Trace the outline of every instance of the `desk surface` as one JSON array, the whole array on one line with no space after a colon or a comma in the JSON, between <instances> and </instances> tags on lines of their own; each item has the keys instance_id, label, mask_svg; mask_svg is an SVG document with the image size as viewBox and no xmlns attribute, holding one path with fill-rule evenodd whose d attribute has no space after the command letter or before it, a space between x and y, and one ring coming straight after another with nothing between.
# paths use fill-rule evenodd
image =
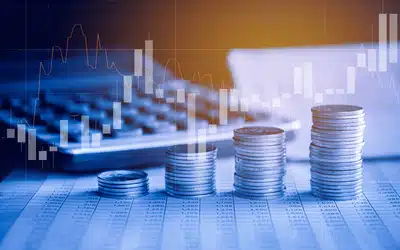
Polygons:
<instances>
[{"instance_id":1,"label":"desk surface","mask_svg":"<svg viewBox=\"0 0 400 250\"><path fill-rule=\"evenodd\" d=\"M285 199L270 201L252 201L232 196L233 166L233 158L218 161L217 177L219 193L215 196L201 199L183 200L167 197L163 191L163 168L149 169L152 193L142 199L119 199L101 198L96 194L97 182L95 175L74 175L59 173L43 173L35 171L16 170L0 184L0 249L96 249L238 249L400 249L400 162L391 162L365 163L364 196L356 201L333 202L315 198L309 192L309 164L290 163L286 182L287 192Z\"/></svg>"}]
</instances>

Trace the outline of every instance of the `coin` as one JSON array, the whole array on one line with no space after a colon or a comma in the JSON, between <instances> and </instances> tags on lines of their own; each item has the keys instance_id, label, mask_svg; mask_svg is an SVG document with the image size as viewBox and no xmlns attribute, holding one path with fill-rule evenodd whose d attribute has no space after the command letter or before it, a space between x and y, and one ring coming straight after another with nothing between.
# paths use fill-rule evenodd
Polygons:
<instances>
[{"instance_id":1,"label":"coin","mask_svg":"<svg viewBox=\"0 0 400 250\"><path fill-rule=\"evenodd\" d=\"M114 171L109 171L103 172L98 175L98 179L102 181L101 182L105 183L114 184L130 184L141 183L148 180L148 176L145 172L141 171L131 170L112 170Z\"/></svg>"},{"instance_id":2,"label":"coin","mask_svg":"<svg viewBox=\"0 0 400 250\"><path fill-rule=\"evenodd\" d=\"M200 197L214 194L216 189L215 178L215 170L217 155L217 148L213 145L208 143L204 145L194 144L176 146L169 148L166 154L167 158L167 163L165 169L165 187L166 193L170 196L178 198L193 197Z\"/></svg>"}]
</instances>

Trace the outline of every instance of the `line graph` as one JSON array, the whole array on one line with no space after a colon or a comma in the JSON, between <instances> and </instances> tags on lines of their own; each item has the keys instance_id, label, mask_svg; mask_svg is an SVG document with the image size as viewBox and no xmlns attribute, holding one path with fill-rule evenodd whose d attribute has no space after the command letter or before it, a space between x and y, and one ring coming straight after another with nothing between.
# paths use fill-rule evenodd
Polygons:
<instances>
[{"instance_id":1,"label":"line graph","mask_svg":"<svg viewBox=\"0 0 400 250\"><path fill-rule=\"evenodd\" d=\"M44 61L39 62L37 97L34 102L33 119L33 125L35 124L35 120L37 108L37 104L40 96L42 76L49 76L53 71L53 63L56 58L56 52L59 53L61 63L66 64L68 61L68 52L71 50L80 50L84 52L85 60L84 58L85 63L89 68L94 70L97 69L99 61L99 56L100 52L104 52L106 68L114 71L121 76L125 75L119 70L114 61L110 61L108 53L109 49L103 47L101 41L100 34L97 34L96 39L96 45L94 49L89 48L88 38L84 31L83 24L74 24L67 38L66 37L65 49L57 45L52 46L50 50L51 52L47 68ZM168 66L173 63L174 63L177 75L175 76L180 79L184 79L184 76L181 64L176 58L168 58L164 66L164 69L162 81L167 79ZM70 48L71 41L75 34L78 33L83 37L84 44L84 48L80 49L74 49ZM211 73L202 74L199 72L194 72L192 78L193 81L201 81L208 77L210 81L210 85L214 85ZM95 54L93 63L90 60L89 52L94 50ZM151 83L156 84L151 77ZM153 47L150 50L158 50ZM162 50L172 50L170 49L159 49ZM220 49L210 49L213 50L222 50ZM110 49L114 51L119 49ZM124 51L129 49L120 49ZM135 49L131 49L131 51L136 51ZM191 49L183 49L186 50L193 50Z\"/></svg>"}]
</instances>

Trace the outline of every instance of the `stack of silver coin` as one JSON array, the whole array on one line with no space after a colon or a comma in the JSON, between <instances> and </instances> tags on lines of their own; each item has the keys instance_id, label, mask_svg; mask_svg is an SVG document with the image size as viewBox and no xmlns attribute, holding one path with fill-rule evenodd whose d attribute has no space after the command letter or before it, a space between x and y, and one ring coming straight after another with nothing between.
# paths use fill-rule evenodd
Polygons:
<instances>
[{"instance_id":1,"label":"stack of silver coin","mask_svg":"<svg viewBox=\"0 0 400 250\"><path fill-rule=\"evenodd\" d=\"M314 195L321 198L335 200L348 200L355 199L362 194L363 176L362 152L364 144L364 132L366 125L364 118L365 114L363 108L357 106L343 105L324 105L311 108L312 113L313 125L311 131L310 158L311 170L311 190Z\"/></svg>"},{"instance_id":2,"label":"stack of silver coin","mask_svg":"<svg viewBox=\"0 0 400 250\"><path fill-rule=\"evenodd\" d=\"M133 197L135 198L143 196L148 194L149 190L148 178L148 174L142 171L126 170L117 170L113 171L108 171L100 173L97 177L98 181L98 193L101 195L106 197L117 198Z\"/></svg>"},{"instance_id":3,"label":"stack of silver coin","mask_svg":"<svg viewBox=\"0 0 400 250\"><path fill-rule=\"evenodd\" d=\"M282 129L270 127L245 127L234 130L235 158L234 191L236 196L253 199L271 199L283 197L285 192L284 177L286 173L286 156L285 133Z\"/></svg>"},{"instance_id":4,"label":"stack of silver coin","mask_svg":"<svg viewBox=\"0 0 400 250\"><path fill-rule=\"evenodd\" d=\"M165 172L165 188L168 195L179 198L197 198L205 196L214 195L216 191L215 173L217 154L217 148L211 144L192 144L190 145L183 145L171 147L167 152L167 162Z\"/></svg>"}]
</instances>

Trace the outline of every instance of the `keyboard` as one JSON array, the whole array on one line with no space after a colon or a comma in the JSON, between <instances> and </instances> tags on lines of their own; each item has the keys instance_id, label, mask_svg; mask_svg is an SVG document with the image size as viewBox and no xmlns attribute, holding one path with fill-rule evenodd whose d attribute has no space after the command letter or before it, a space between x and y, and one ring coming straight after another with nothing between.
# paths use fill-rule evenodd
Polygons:
<instances>
[{"instance_id":1,"label":"keyboard","mask_svg":"<svg viewBox=\"0 0 400 250\"><path fill-rule=\"evenodd\" d=\"M133 77L130 102L124 101L122 76L98 76L89 78L77 77L68 79L68 84L64 84L67 80L57 79L42 80L40 91L28 84L27 92L21 91L26 85L13 85L14 92L9 90L1 96L0 120L5 134L2 143L2 156L9 158L7 162L73 171L92 171L148 165L158 165L163 163L166 149L171 146L192 143L199 141L214 142L219 149L219 156L232 155L232 143L233 129L243 126L257 125L282 127L286 132L288 141L294 138L293 131L300 127L298 122L266 111L253 109L250 104L245 110L231 108L228 101L225 120L221 126L219 99L219 92L195 83L174 79L168 79L151 94L145 94L143 79ZM119 118L115 119L116 111ZM119 85L114 83L119 81Z\"/></svg>"}]
</instances>

